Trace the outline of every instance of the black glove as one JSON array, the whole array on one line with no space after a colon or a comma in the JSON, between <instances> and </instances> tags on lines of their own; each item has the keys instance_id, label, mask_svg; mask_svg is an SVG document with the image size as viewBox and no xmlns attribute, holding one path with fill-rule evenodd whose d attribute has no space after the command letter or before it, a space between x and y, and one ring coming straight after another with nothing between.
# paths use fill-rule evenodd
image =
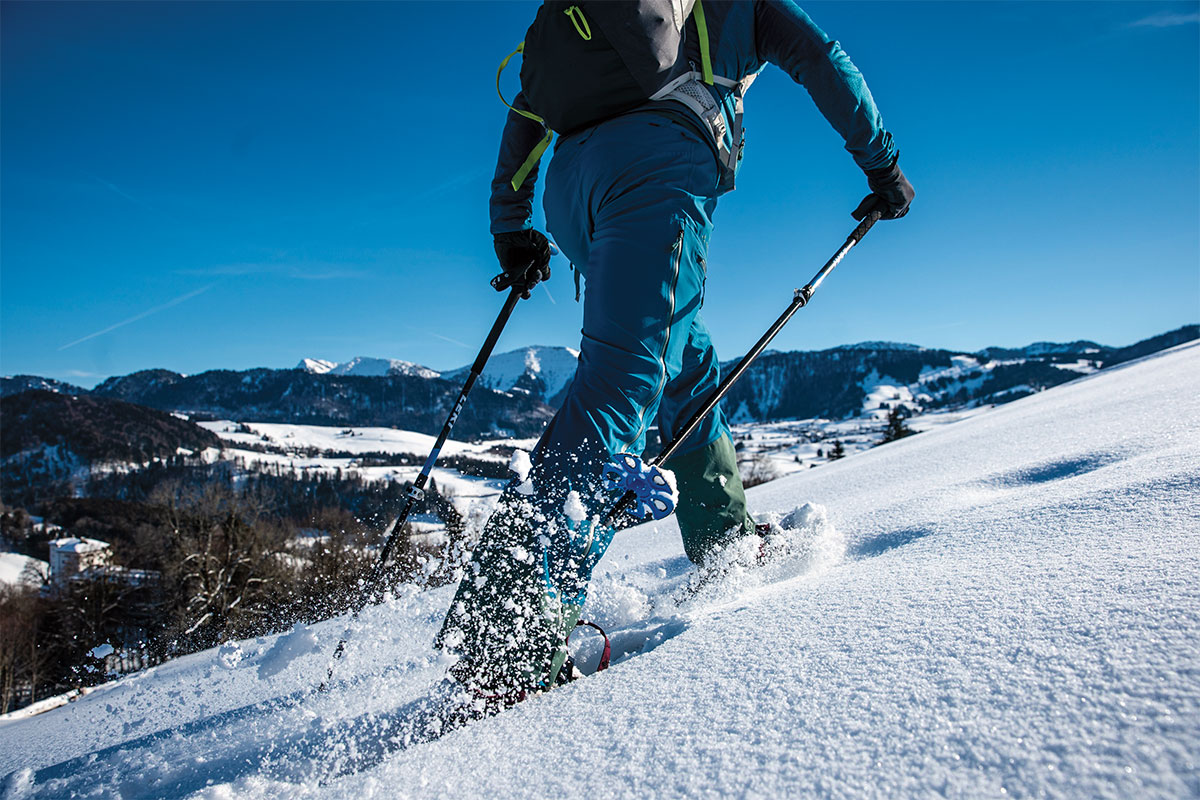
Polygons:
<instances>
[{"instance_id":1,"label":"black glove","mask_svg":"<svg viewBox=\"0 0 1200 800\"><path fill-rule=\"evenodd\" d=\"M905 215L915 195L915 191L894 160L890 166L866 171L867 180L872 193L866 197L852 213L853 218L860 221L876 206L881 212L881 219L898 219Z\"/></svg>"},{"instance_id":2,"label":"black glove","mask_svg":"<svg viewBox=\"0 0 1200 800\"><path fill-rule=\"evenodd\" d=\"M539 282L548 279L551 275L549 264L551 253L549 241L542 233L533 229L494 234L494 248L505 275L493 279L492 284L499 292L511 287L519 289L525 299L529 299L529 291Z\"/></svg>"}]
</instances>

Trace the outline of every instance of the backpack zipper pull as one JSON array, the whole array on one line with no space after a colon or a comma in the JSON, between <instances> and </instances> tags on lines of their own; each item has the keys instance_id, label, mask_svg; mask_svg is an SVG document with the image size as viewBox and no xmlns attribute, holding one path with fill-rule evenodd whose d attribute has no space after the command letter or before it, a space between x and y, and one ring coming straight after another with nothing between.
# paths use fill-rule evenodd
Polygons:
<instances>
[{"instance_id":1,"label":"backpack zipper pull","mask_svg":"<svg viewBox=\"0 0 1200 800\"><path fill-rule=\"evenodd\" d=\"M588 41L592 40L592 35L589 24L581 9L577 5L572 5L565 10L564 14L568 16L576 30L583 40Z\"/></svg>"}]
</instances>

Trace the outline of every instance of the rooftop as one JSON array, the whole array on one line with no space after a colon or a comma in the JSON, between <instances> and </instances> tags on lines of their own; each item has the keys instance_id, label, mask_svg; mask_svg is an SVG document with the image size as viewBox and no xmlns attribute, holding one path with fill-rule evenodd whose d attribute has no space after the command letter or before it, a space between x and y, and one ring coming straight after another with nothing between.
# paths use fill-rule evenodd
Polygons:
<instances>
[{"instance_id":1,"label":"rooftop","mask_svg":"<svg viewBox=\"0 0 1200 800\"><path fill-rule=\"evenodd\" d=\"M54 540L50 542L52 550L71 552L84 553L94 552L108 548L109 544L99 540L75 537L68 537Z\"/></svg>"}]
</instances>

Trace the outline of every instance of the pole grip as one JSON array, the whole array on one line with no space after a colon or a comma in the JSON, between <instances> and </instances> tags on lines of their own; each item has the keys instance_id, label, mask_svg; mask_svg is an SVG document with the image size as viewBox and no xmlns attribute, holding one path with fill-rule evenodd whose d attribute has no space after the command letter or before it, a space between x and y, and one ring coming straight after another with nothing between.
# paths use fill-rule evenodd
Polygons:
<instances>
[{"instance_id":1,"label":"pole grip","mask_svg":"<svg viewBox=\"0 0 1200 800\"><path fill-rule=\"evenodd\" d=\"M874 224L882 218L882 211L878 202L865 216L851 234L848 241L852 241L856 243L861 240Z\"/></svg>"}]
</instances>

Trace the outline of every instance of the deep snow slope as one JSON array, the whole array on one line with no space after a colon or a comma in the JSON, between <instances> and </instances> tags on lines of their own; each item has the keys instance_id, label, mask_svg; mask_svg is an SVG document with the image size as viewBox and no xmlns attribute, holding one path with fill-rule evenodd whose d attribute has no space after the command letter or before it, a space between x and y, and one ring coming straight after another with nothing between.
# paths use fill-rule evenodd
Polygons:
<instances>
[{"instance_id":1,"label":"deep snow slope","mask_svg":"<svg viewBox=\"0 0 1200 800\"><path fill-rule=\"evenodd\" d=\"M350 645L331 692L313 694L343 621L201 653L112 684L54 712L0 726L0 773L9 796L236 797L644 796L823 797L1184 797L1200 795L1200 349L1192 345L1084 378L978 416L754 489L749 494L756 511L776 515L809 502L788 553L760 571L731 570L730 576L692 595L673 521L620 532L597 578L587 614L612 630L617 657L612 669L430 742L403 747L410 707L446 669L428 646L450 591L402 592L352 625Z\"/></svg>"}]
</instances>

